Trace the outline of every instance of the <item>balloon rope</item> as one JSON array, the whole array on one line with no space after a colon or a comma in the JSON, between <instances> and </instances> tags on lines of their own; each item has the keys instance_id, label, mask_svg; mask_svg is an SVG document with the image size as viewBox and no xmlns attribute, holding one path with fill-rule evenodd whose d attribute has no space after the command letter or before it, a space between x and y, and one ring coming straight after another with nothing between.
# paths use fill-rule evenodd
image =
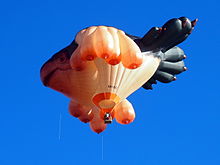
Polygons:
<instances>
[{"instance_id":1,"label":"balloon rope","mask_svg":"<svg viewBox=\"0 0 220 165\"><path fill-rule=\"evenodd\" d=\"M58 137L60 141L61 139L61 132L62 126L61 128L62 124L61 126L62 122L62 115L60 111L59 122L59 132Z\"/></svg>"},{"instance_id":2,"label":"balloon rope","mask_svg":"<svg viewBox=\"0 0 220 165\"><path fill-rule=\"evenodd\" d=\"M104 144L103 139L103 134L102 136L102 161L104 158L104 145L103 142Z\"/></svg>"}]
</instances>

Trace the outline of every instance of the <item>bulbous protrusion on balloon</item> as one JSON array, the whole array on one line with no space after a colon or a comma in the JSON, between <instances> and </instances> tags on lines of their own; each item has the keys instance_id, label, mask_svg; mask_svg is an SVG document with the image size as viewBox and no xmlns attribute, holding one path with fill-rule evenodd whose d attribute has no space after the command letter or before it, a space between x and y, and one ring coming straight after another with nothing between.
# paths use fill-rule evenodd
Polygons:
<instances>
[{"instance_id":1,"label":"bulbous protrusion on balloon","mask_svg":"<svg viewBox=\"0 0 220 165\"><path fill-rule=\"evenodd\" d=\"M97 26L97 28L94 36L95 36L94 38L96 46L95 48L96 54L99 57L104 59L108 59L114 49L114 44L112 36L108 31L108 27L104 26Z\"/></svg>"},{"instance_id":2,"label":"bulbous protrusion on balloon","mask_svg":"<svg viewBox=\"0 0 220 165\"><path fill-rule=\"evenodd\" d=\"M134 41L127 36L125 35L123 31L119 30L118 33L118 34L120 41L120 42L121 60L123 65L127 68L131 69L135 69L139 67L143 62L143 56L140 49Z\"/></svg>"},{"instance_id":3,"label":"bulbous protrusion on balloon","mask_svg":"<svg viewBox=\"0 0 220 165\"><path fill-rule=\"evenodd\" d=\"M103 132L106 128L106 123L105 125L104 121L100 116L98 111L93 111L94 116L92 120L90 122L90 128L95 132L99 134L99 133Z\"/></svg>"},{"instance_id":4,"label":"bulbous protrusion on balloon","mask_svg":"<svg viewBox=\"0 0 220 165\"><path fill-rule=\"evenodd\" d=\"M92 120L90 123L90 128L95 132L99 134L99 133L103 132L106 128L106 123L105 125L104 120L98 119L100 120Z\"/></svg>"},{"instance_id":5,"label":"bulbous protrusion on balloon","mask_svg":"<svg viewBox=\"0 0 220 165\"><path fill-rule=\"evenodd\" d=\"M86 61L82 60L80 52L80 47L78 47L73 53L71 58L72 60L70 62L72 68L77 71L82 71L86 66Z\"/></svg>"},{"instance_id":6,"label":"bulbous protrusion on balloon","mask_svg":"<svg viewBox=\"0 0 220 165\"><path fill-rule=\"evenodd\" d=\"M125 99L114 108L115 114L115 118L118 123L123 124L128 124L132 122L133 122L133 121L135 118L135 112L132 105L129 101Z\"/></svg>"},{"instance_id":7,"label":"bulbous protrusion on balloon","mask_svg":"<svg viewBox=\"0 0 220 165\"><path fill-rule=\"evenodd\" d=\"M111 56L110 54L109 58L105 59L107 60L105 61L111 65L115 65L120 63L121 62L120 49L120 44L118 35L118 31L117 29L112 27L108 27L108 31L111 35L113 40L113 44L114 48L111 51Z\"/></svg>"},{"instance_id":8,"label":"bulbous protrusion on balloon","mask_svg":"<svg viewBox=\"0 0 220 165\"><path fill-rule=\"evenodd\" d=\"M94 60L96 56L95 47L96 47L94 39L95 39L95 34L96 34L95 32L97 28L96 26L91 26L93 27L89 27L83 34L85 35L83 35L80 43L79 43L81 47L80 48L80 52L82 60L89 61L90 61Z\"/></svg>"},{"instance_id":9,"label":"bulbous protrusion on balloon","mask_svg":"<svg viewBox=\"0 0 220 165\"><path fill-rule=\"evenodd\" d=\"M80 50L81 50L81 45L78 43L81 43L84 38L86 30L87 29L85 29L81 30L81 31L77 33L75 40L75 41L78 45L78 46L71 56L72 60L70 61L71 67L77 71L80 71L84 69L85 67L85 61L82 61Z\"/></svg>"},{"instance_id":10,"label":"bulbous protrusion on balloon","mask_svg":"<svg viewBox=\"0 0 220 165\"><path fill-rule=\"evenodd\" d=\"M78 118L79 117L82 115L84 110L83 110L82 106L78 103L76 102L78 101L72 100L71 100L69 104L69 105L68 109L70 114L73 116Z\"/></svg>"},{"instance_id":11,"label":"bulbous protrusion on balloon","mask_svg":"<svg viewBox=\"0 0 220 165\"><path fill-rule=\"evenodd\" d=\"M92 120L94 116L92 112L92 109L90 107L84 106L80 104L76 101L75 100L71 100L69 104L69 111L72 116L76 117L81 121L85 123L87 123Z\"/></svg>"},{"instance_id":12,"label":"bulbous protrusion on balloon","mask_svg":"<svg viewBox=\"0 0 220 165\"><path fill-rule=\"evenodd\" d=\"M79 31L76 36L75 39L76 43L81 43L83 38L84 38L85 33L87 29L82 29L84 30Z\"/></svg>"},{"instance_id":13,"label":"bulbous protrusion on balloon","mask_svg":"<svg viewBox=\"0 0 220 165\"><path fill-rule=\"evenodd\" d=\"M78 117L79 120L85 123L87 123L91 121L93 119L94 115L92 111L93 110L89 108L89 109L84 111L82 115Z\"/></svg>"}]
</instances>

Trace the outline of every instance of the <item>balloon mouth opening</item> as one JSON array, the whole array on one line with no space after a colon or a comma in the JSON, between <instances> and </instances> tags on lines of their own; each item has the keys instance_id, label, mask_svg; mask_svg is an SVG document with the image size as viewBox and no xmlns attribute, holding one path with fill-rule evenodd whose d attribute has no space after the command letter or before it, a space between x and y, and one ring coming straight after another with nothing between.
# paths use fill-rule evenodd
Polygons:
<instances>
[{"instance_id":1,"label":"balloon mouth opening","mask_svg":"<svg viewBox=\"0 0 220 165\"><path fill-rule=\"evenodd\" d=\"M113 109L116 104L115 101L107 99L103 100L102 99L99 103L99 107L102 109Z\"/></svg>"},{"instance_id":2,"label":"balloon mouth opening","mask_svg":"<svg viewBox=\"0 0 220 165\"><path fill-rule=\"evenodd\" d=\"M105 111L105 112L109 112L112 111L112 110L119 101L121 100L120 97L115 94L115 93L108 92L106 93L102 93L96 94L93 98L93 103L99 108Z\"/></svg>"}]
</instances>

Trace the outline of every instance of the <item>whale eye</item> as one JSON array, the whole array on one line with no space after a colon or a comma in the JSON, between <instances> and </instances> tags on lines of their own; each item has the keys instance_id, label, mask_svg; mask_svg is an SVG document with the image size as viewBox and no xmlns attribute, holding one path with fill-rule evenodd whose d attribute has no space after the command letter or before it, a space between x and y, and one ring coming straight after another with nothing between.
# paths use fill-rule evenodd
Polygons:
<instances>
[{"instance_id":1,"label":"whale eye","mask_svg":"<svg viewBox=\"0 0 220 165\"><path fill-rule=\"evenodd\" d=\"M58 59L60 63L65 63L67 60L67 52L62 52L59 58Z\"/></svg>"}]
</instances>

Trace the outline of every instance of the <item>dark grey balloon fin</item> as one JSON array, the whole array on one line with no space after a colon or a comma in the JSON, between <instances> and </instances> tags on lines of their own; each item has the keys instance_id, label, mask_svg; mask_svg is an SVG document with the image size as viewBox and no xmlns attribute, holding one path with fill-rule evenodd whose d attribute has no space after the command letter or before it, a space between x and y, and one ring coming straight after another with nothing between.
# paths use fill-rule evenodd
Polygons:
<instances>
[{"instance_id":1,"label":"dark grey balloon fin","mask_svg":"<svg viewBox=\"0 0 220 165\"><path fill-rule=\"evenodd\" d=\"M185 59L186 57L183 50L180 48L176 46L177 47L174 47L171 49L165 52L165 54L163 58L164 61L177 62Z\"/></svg>"},{"instance_id":2,"label":"dark grey balloon fin","mask_svg":"<svg viewBox=\"0 0 220 165\"><path fill-rule=\"evenodd\" d=\"M142 42L145 44L143 45L149 46L156 41L158 37L160 34L160 28L156 27L151 28L147 33L146 33L142 39Z\"/></svg>"},{"instance_id":3,"label":"dark grey balloon fin","mask_svg":"<svg viewBox=\"0 0 220 165\"><path fill-rule=\"evenodd\" d=\"M184 41L191 33L195 26L198 19L193 20L195 21L191 21L187 18L185 17L181 17L179 18L174 18L168 21L161 27L154 27L149 30L141 39L134 39L134 40L138 45L141 49L143 51L161 50L162 52L166 52L166 51Z\"/></svg>"},{"instance_id":4,"label":"dark grey balloon fin","mask_svg":"<svg viewBox=\"0 0 220 165\"><path fill-rule=\"evenodd\" d=\"M178 47L173 47L173 48L164 53L162 57L161 56L162 61L161 61L159 66L156 72L155 73L142 87L146 89L153 89L152 86L152 84L156 84L157 82L158 81L164 83L168 83L173 81L176 80L176 75L181 73L187 69L184 64L183 59L187 58L186 57L183 51L183 50Z\"/></svg>"}]
</instances>

